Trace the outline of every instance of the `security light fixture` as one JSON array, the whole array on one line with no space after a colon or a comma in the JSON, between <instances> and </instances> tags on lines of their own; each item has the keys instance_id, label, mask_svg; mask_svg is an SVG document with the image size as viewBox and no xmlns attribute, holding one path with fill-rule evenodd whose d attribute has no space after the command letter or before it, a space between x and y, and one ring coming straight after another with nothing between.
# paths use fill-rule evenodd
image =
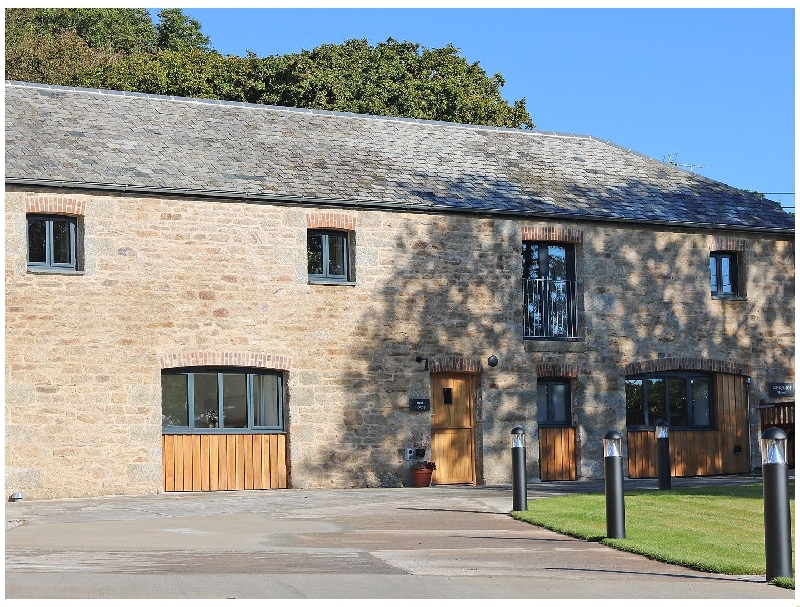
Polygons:
<instances>
[{"instance_id":1,"label":"security light fixture","mask_svg":"<svg viewBox=\"0 0 800 607\"><path fill-rule=\"evenodd\" d=\"M497 366L498 362L498 357L495 355L491 355L488 359L488 365L493 368Z\"/></svg>"},{"instance_id":2,"label":"security light fixture","mask_svg":"<svg viewBox=\"0 0 800 607\"><path fill-rule=\"evenodd\" d=\"M417 363L424 362L425 363L424 370L429 370L428 362L428 358L422 358L424 357L418 355L415 359Z\"/></svg>"}]
</instances>

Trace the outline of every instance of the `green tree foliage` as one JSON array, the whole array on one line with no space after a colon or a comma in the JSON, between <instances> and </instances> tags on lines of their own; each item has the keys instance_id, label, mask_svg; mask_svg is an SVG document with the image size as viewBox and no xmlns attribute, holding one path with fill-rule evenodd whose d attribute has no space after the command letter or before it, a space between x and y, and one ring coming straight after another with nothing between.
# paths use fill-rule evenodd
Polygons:
<instances>
[{"instance_id":1,"label":"green tree foliage","mask_svg":"<svg viewBox=\"0 0 800 607\"><path fill-rule=\"evenodd\" d=\"M165 9L158 12L159 22L154 25L146 9L6 9L6 78L61 85L136 91L157 94L220 99L371 114L522 128L534 128L523 98L509 105L499 93L505 82L499 73L489 77L477 62L470 64L453 45L431 49L409 42L398 42L391 38L372 47L366 40L349 40L340 45L330 44L292 54L259 58L251 51L244 57L222 55L213 50L199 23L178 9Z\"/></svg>"},{"instance_id":2,"label":"green tree foliage","mask_svg":"<svg viewBox=\"0 0 800 607\"><path fill-rule=\"evenodd\" d=\"M156 38L156 46L160 49L179 52L210 51L210 39L202 33L200 23L184 14L181 9L163 9L158 13L159 23L155 26Z\"/></svg>"}]
</instances>

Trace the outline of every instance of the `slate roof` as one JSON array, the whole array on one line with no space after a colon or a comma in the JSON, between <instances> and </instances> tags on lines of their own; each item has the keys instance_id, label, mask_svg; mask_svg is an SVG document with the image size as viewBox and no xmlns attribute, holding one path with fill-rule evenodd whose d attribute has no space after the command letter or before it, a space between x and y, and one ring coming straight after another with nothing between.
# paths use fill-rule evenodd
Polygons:
<instances>
[{"instance_id":1,"label":"slate roof","mask_svg":"<svg viewBox=\"0 0 800 607\"><path fill-rule=\"evenodd\" d=\"M51 184L67 187L97 187L159 193L168 192L263 200L417 210L437 210L692 225L721 228L794 232L794 221L779 204L589 136L371 116L220 101L73 88L7 81L5 104L6 154L6 183Z\"/></svg>"}]
</instances>

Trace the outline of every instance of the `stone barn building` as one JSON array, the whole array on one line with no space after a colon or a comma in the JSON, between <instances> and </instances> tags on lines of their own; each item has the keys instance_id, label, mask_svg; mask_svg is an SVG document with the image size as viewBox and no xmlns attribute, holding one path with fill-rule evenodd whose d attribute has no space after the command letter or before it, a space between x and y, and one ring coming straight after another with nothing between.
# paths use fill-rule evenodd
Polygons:
<instances>
[{"instance_id":1,"label":"stone barn building","mask_svg":"<svg viewBox=\"0 0 800 607\"><path fill-rule=\"evenodd\" d=\"M654 423L663 417L670 425L674 476L746 473L758 466L759 402L793 403L794 355L794 220L774 202L588 136L584 136L119 92L6 82L5 270L6 274L6 492L41 498L234 489L384 487L409 485L414 461L434 460L434 484L510 483L510 430L519 424L525 431L530 480L601 478L603 435L610 430L622 432L627 476L655 477ZM770 394L780 384L786 398Z\"/></svg>"}]
</instances>

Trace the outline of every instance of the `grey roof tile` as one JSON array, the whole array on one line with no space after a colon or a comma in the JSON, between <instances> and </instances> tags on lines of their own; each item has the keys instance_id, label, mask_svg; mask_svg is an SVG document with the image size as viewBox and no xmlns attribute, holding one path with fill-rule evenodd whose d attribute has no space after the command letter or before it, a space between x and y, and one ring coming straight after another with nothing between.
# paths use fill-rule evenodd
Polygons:
<instances>
[{"instance_id":1,"label":"grey roof tile","mask_svg":"<svg viewBox=\"0 0 800 607\"><path fill-rule=\"evenodd\" d=\"M190 99L125 92L82 89L6 81L6 180L62 181L75 184L92 183L174 191L197 191L212 188L220 192L358 202L363 201L479 212L499 211L532 215L563 215L599 219L722 225L737 228L794 231L794 221L776 203L589 136L311 110L202 99ZM27 153L35 144L36 154Z\"/></svg>"}]
</instances>

